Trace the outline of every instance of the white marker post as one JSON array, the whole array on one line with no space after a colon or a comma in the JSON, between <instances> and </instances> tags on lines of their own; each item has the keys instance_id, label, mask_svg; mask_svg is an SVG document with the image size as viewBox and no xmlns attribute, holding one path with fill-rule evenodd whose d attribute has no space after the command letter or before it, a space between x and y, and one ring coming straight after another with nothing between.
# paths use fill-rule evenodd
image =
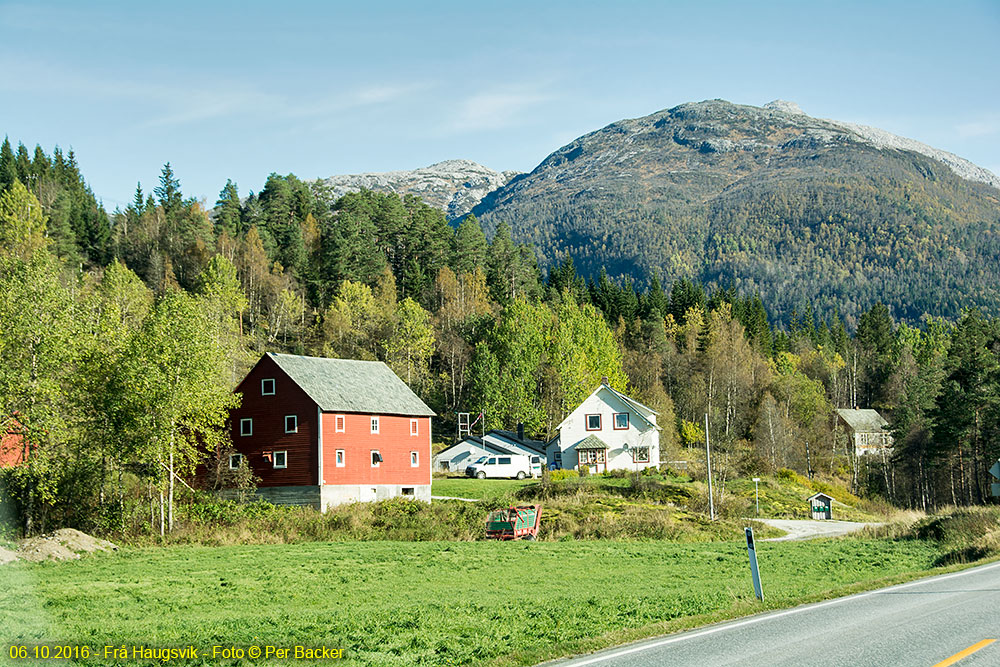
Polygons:
<instances>
[{"instance_id":1,"label":"white marker post","mask_svg":"<svg viewBox=\"0 0 1000 667\"><path fill-rule=\"evenodd\" d=\"M756 555L754 539L752 527L746 527L745 529L748 553L754 588L755 596L758 600L763 601L763 595L761 582Z\"/></svg>"}]
</instances>

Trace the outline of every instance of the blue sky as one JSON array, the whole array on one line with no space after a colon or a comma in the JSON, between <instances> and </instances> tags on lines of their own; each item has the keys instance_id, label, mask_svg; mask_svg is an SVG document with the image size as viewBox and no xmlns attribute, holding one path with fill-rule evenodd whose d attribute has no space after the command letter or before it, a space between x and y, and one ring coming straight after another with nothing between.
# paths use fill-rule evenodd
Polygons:
<instances>
[{"instance_id":1,"label":"blue sky","mask_svg":"<svg viewBox=\"0 0 1000 667\"><path fill-rule=\"evenodd\" d=\"M1000 174L1000 1L802 2L547 2L543 3L367 2L4 2L0 0L0 133L31 146L74 148L86 179L109 209L129 201L137 180L151 191L163 163L170 160L185 193L214 202L227 177L239 183L241 193L259 189L271 171L307 177L413 168L450 158L471 159L495 169L530 170L552 151L580 135L626 117L641 116L688 101L718 98L757 106L777 98L795 101L810 115L873 125L948 150Z\"/></svg>"}]
</instances>

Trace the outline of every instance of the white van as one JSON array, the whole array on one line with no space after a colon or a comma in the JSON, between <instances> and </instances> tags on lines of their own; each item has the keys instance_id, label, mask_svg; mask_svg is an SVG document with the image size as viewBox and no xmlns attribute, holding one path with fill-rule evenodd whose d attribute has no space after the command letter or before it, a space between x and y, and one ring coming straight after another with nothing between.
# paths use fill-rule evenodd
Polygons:
<instances>
[{"instance_id":1,"label":"white van","mask_svg":"<svg viewBox=\"0 0 1000 667\"><path fill-rule=\"evenodd\" d=\"M509 455L497 455L483 456L466 468L466 476L482 479L489 478L512 478L523 479L529 476L533 476L533 465L528 455L511 454Z\"/></svg>"}]
</instances>

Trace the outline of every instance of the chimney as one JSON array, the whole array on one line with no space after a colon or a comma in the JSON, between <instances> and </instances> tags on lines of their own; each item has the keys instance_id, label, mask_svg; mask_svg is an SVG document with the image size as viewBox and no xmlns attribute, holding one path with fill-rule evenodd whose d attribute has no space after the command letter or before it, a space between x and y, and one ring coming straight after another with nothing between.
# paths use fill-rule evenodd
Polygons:
<instances>
[{"instance_id":1,"label":"chimney","mask_svg":"<svg viewBox=\"0 0 1000 667\"><path fill-rule=\"evenodd\" d=\"M517 426L517 435L518 439L523 441L524 439L524 424L522 423L518 423Z\"/></svg>"},{"instance_id":2,"label":"chimney","mask_svg":"<svg viewBox=\"0 0 1000 667\"><path fill-rule=\"evenodd\" d=\"M601 379L601 384L604 385L609 385L609 380L607 376L603 376Z\"/></svg>"}]
</instances>

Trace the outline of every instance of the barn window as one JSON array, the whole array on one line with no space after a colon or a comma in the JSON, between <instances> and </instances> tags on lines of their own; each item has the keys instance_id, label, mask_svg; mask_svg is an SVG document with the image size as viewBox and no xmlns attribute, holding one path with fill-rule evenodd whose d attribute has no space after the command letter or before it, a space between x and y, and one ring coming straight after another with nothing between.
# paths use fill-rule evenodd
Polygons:
<instances>
[{"instance_id":1,"label":"barn window","mask_svg":"<svg viewBox=\"0 0 1000 667\"><path fill-rule=\"evenodd\" d=\"M267 379L261 379L261 395L266 396L271 395L275 395L275 381L272 377Z\"/></svg>"},{"instance_id":2,"label":"barn window","mask_svg":"<svg viewBox=\"0 0 1000 667\"><path fill-rule=\"evenodd\" d=\"M335 415L335 432L340 433L345 432L345 415Z\"/></svg>"},{"instance_id":3,"label":"barn window","mask_svg":"<svg viewBox=\"0 0 1000 667\"><path fill-rule=\"evenodd\" d=\"M410 451L410 461L411 467L419 467L419 453L416 451Z\"/></svg>"},{"instance_id":4,"label":"barn window","mask_svg":"<svg viewBox=\"0 0 1000 667\"><path fill-rule=\"evenodd\" d=\"M243 458L242 454L237 453L230 455L229 460L229 470L238 470L241 466Z\"/></svg>"},{"instance_id":5,"label":"barn window","mask_svg":"<svg viewBox=\"0 0 1000 667\"><path fill-rule=\"evenodd\" d=\"M240 436L251 436L253 428L252 422L252 418L244 418L240 420Z\"/></svg>"},{"instance_id":6,"label":"barn window","mask_svg":"<svg viewBox=\"0 0 1000 667\"><path fill-rule=\"evenodd\" d=\"M273 468L278 469L282 469L287 468L287 451L273 451L272 458Z\"/></svg>"},{"instance_id":7,"label":"barn window","mask_svg":"<svg viewBox=\"0 0 1000 667\"><path fill-rule=\"evenodd\" d=\"M285 433L297 433L297 415L286 415L285 418Z\"/></svg>"},{"instance_id":8,"label":"barn window","mask_svg":"<svg viewBox=\"0 0 1000 667\"><path fill-rule=\"evenodd\" d=\"M371 417L371 434L379 434L379 417Z\"/></svg>"},{"instance_id":9,"label":"barn window","mask_svg":"<svg viewBox=\"0 0 1000 667\"><path fill-rule=\"evenodd\" d=\"M341 449L337 449L335 453L335 457L336 467L345 467L345 450Z\"/></svg>"},{"instance_id":10,"label":"barn window","mask_svg":"<svg viewBox=\"0 0 1000 667\"><path fill-rule=\"evenodd\" d=\"M626 412L622 413L614 413L614 430L624 430L628 429L629 425L629 413Z\"/></svg>"},{"instance_id":11,"label":"barn window","mask_svg":"<svg viewBox=\"0 0 1000 667\"><path fill-rule=\"evenodd\" d=\"M418 419L410 419L410 436L418 436Z\"/></svg>"},{"instance_id":12,"label":"barn window","mask_svg":"<svg viewBox=\"0 0 1000 667\"><path fill-rule=\"evenodd\" d=\"M383 460L381 455L378 450L371 450L371 467L376 468L381 464Z\"/></svg>"},{"instance_id":13,"label":"barn window","mask_svg":"<svg viewBox=\"0 0 1000 667\"><path fill-rule=\"evenodd\" d=\"M601 430L601 414L590 414L586 416L586 430L591 431Z\"/></svg>"},{"instance_id":14,"label":"barn window","mask_svg":"<svg viewBox=\"0 0 1000 667\"><path fill-rule=\"evenodd\" d=\"M645 463L650 461L650 455L649 446L644 447L636 447L631 450L632 452L633 461L637 463Z\"/></svg>"}]
</instances>

